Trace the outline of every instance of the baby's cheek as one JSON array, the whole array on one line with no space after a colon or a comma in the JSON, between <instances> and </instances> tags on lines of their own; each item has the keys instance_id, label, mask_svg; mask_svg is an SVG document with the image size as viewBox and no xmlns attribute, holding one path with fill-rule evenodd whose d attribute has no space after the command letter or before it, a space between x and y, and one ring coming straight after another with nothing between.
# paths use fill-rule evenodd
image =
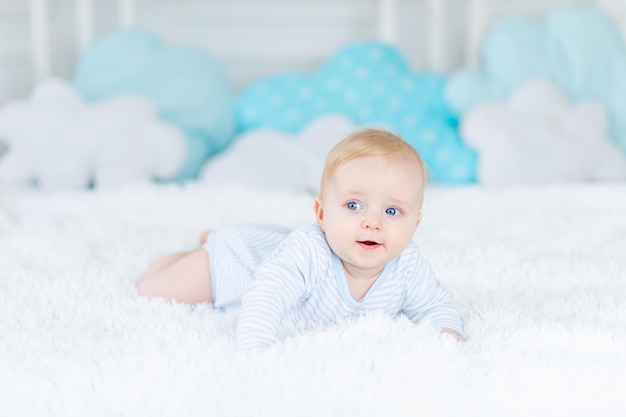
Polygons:
<instances>
[{"instance_id":1,"label":"baby's cheek","mask_svg":"<svg viewBox=\"0 0 626 417\"><path fill-rule=\"evenodd\" d=\"M399 231L393 235L393 241L394 249L399 253L403 251L409 244L412 240L413 236L413 233L408 232L409 228Z\"/></svg>"}]
</instances>

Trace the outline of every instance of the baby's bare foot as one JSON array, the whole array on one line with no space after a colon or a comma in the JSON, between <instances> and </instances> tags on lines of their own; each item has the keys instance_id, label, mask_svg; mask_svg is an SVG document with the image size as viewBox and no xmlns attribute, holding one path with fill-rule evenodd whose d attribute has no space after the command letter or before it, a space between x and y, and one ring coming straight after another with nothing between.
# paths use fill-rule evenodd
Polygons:
<instances>
[{"instance_id":1,"label":"baby's bare foot","mask_svg":"<svg viewBox=\"0 0 626 417\"><path fill-rule=\"evenodd\" d=\"M202 232L199 238L199 242L201 246L205 244L207 240L210 230L206 230Z\"/></svg>"}]
</instances>

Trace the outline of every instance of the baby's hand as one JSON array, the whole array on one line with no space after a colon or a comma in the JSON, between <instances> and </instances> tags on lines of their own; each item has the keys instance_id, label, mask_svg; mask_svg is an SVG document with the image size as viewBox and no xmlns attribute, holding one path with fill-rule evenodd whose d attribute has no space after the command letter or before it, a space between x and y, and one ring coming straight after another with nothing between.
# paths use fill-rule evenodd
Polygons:
<instances>
[{"instance_id":1,"label":"baby's hand","mask_svg":"<svg viewBox=\"0 0 626 417\"><path fill-rule=\"evenodd\" d=\"M441 333L445 333L450 334L455 337L455 339L459 342L465 342L468 340L462 336L456 331L452 329L446 328L441 328L440 331Z\"/></svg>"}]
</instances>

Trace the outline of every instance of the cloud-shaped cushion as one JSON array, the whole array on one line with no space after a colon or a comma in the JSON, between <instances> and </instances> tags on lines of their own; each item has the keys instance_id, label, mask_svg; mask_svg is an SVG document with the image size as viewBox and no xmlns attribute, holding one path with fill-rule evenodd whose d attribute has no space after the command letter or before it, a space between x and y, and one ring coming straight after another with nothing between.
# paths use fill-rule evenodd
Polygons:
<instances>
[{"instance_id":1,"label":"cloud-shaped cushion","mask_svg":"<svg viewBox=\"0 0 626 417\"><path fill-rule=\"evenodd\" d=\"M9 146L7 153L0 158L0 183L22 185L37 183L41 188L52 189L83 188L89 185L112 186L132 181L168 178L180 170L186 158L186 138L180 130L160 120L152 102L144 98L121 97L92 104L86 103L71 86L62 81L49 81L39 86L29 100L12 102L0 109L0 140Z\"/></svg>"},{"instance_id":2,"label":"cloud-shaped cushion","mask_svg":"<svg viewBox=\"0 0 626 417\"><path fill-rule=\"evenodd\" d=\"M241 132L264 127L270 127L287 132L297 132L313 119L327 113L342 114L348 117L357 125L371 124L382 125L399 134L421 153L436 181L451 183L473 182L475 173L475 154L461 142L456 130L457 120L452 114L443 97L444 77L436 74L413 74L404 58L396 48L379 43L370 42L348 46L341 50L324 64L317 73L311 75L291 73L283 74L259 81L242 92L235 103L235 114L237 126Z\"/></svg>"},{"instance_id":3,"label":"cloud-shaped cushion","mask_svg":"<svg viewBox=\"0 0 626 417\"><path fill-rule=\"evenodd\" d=\"M592 180L615 180L626 179L626 159L607 136L607 122L605 108L597 101L587 101L571 104L559 88L547 80L533 80L521 85L506 102L493 102L480 104L467 111L461 122L461 134L467 142L479 151L478 180L483 183L494 185L503 185L521 183L554 182Z\"/></svg>"},{"instance_id":4,"label":"cloud-shaped cushion","mask_svg":"<svg viewBox=\"0 0 626 417\"><path fill-rule=\"evenodd\" d=\"M260 128L244 133L235 139L233 145L223 153L211 159L204 168L201 177L203 183L214 185L233 185L269 189L277 189L317 193L326 156L333 146L358 128L349 119L341 115L326 115L314 120L297 134L291 134L272 128Z\"/></svg>"},{"instance_id":5,"label":"cloud-shaped cushion","mask_svg":"<svg viewBox=\"0 0 626 417\"><path fill-rule=\"evenodd\" d=\"M118 30L101 38L79 59L73 82L78 91L89 100L101 100L120 95L140 95L154 101L162 118L182 129L188 137L188 155L184 166L178 174L177 179L194 178L208 157L226 147L232 138L234 129L232 113L232 94L227 77L221 65L206 52L191 46L165 46L158 37L147 31L136 28Z\"/></svg>"},{"instance_id":6,"label":"cloud-shaped cushion","mask_svg":"<svg viewBox=\"0 0 626 417\"><path fill-rule=\"evenodd\" d=\"M575 100L588 98L598 100L606 106L610 119L610 136L621 148L626 150L626 55L626 47L613 21L599 11L587 8L574 8L554 11L547 18L543 27L528 18L513 17L502 20L490 31L483 47L483 71L462 70L451 77L446 88L446 98L459 114L484 100L503 99L524 81L540 77L548 78L558 85L569 97Z\"/></svg>"}]
</instances>

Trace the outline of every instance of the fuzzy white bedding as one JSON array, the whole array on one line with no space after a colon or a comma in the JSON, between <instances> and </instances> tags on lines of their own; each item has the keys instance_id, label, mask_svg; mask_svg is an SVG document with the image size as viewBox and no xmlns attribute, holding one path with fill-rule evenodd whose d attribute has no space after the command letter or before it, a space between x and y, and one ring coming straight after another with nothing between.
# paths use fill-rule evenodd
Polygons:
<instances>
[{"instance_id":1,"label":"fuzzy white bedding","mask_svg":"<svg viewBox=\"0 0 626 417\"><path fill-rule=\"evenodd\" d=\"M233 349L234 318L202 305L194 307L138 297L134 285L148 264L166 252L194 247L200 229L238 222L268 222L294 227L313 220L312 196L229 188L219 189L194 184L187 187L139 185L118 190L48 194L0 189L0 416L418 416L626 416L626 184L600 185L567 185L500 189L475 187L429 188L416 240L440 277L453 293L464 313L468 343L460 344L429 327L375 315L325 329L315 329L287 336L283 342L259 354Z\"/></svg>"}]
</instances>

